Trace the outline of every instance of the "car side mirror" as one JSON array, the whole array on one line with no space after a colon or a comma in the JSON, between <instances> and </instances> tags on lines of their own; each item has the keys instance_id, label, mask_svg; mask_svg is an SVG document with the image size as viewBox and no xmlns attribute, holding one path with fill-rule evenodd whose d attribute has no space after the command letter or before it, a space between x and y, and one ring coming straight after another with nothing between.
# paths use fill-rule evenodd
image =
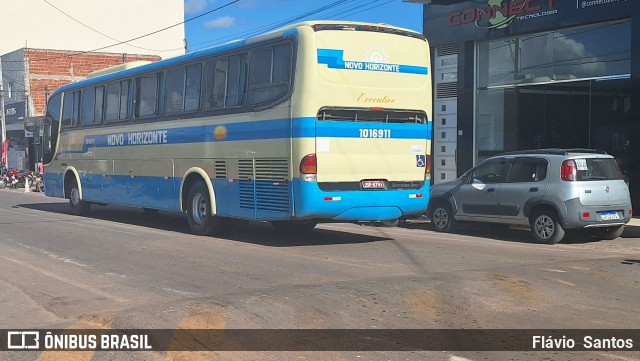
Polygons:
<instances>
[{"instance_id":1,"label":"car side mirror","mask_svg":"<svg viewBox=\"0 0 640 361\"><path fill-rule=\"evenodd\" d=\"M465 175L461 177L461 182L464 184L469 184L471 179L469 175Z\"/></svg>"}]
</instances>

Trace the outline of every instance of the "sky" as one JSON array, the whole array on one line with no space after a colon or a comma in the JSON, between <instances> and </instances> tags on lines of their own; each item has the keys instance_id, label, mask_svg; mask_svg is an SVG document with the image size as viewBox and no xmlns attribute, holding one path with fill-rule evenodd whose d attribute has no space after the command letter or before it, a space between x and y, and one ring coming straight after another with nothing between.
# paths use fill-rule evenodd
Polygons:
<instances>
[{"instance_id":1,"label":"sky","mask_svg":"<svg viewBox=\"0 0 640 361\"><path fill-rule=\"evenodd\" d=\"M221 44L234 40L256 35L289 24L312 20L347 20L388 24L413 30L422 33L422 4L408 3L401 0L185 0L185 33L189 52Z\"/></svg>"}]
</instances>

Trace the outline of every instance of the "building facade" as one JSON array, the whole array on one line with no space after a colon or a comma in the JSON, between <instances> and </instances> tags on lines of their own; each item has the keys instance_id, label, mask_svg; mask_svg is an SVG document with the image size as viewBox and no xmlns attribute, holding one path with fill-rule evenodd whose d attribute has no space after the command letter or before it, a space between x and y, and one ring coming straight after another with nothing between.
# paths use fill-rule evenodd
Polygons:
<instances>
[{"instance_id":1,"label":"building facade","mask_svg":"<svg viewBox=\"0 0 640 361\"><path fill-rule=\"evenodd\" d=\"M110 53L81 53L70 51L24 48L0 56L3 90L2 95L5 111L6 135L10 142L8 157L8 167L16 169L33 169L38 160L37 149L34 148L33 135L28 125L44 115L47 96L60 86L86 78L91 72L132 61L157 61L161 58L156 55L145 55Z\"/></svg>"},{"instance_id":2,"label":"building facade","mask_svg":"<svg viewBox=\"0 0 640 361\"><path fill-rule=\"evenodd\" d=\"M640 2L619 0L523 0L447 1L433 0L424 7L424 32L432 47L434 88L434 182L451 180L487 157L507 151L546 148L594 148L604 150L616 157L630 186L633 204L640 205L640 146L640 7Z\"/></svg>"}]
</instances>

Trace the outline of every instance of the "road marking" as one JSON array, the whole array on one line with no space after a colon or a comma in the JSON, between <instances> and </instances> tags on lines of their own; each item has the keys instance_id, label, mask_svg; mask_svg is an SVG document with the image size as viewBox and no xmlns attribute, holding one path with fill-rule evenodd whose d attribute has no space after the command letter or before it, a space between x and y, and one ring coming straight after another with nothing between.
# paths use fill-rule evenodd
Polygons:
<instances>
[{"instance_id":1,"label":"road marking","mask_svg":"<svg viewBox=\"0 0 640 361\"><path fill-rule=\"evenodd\" d=\"M189 296L200 296L200 294L191 292L174 289L164 286L162 286L161 289L166 292L178 294L179 295L188 297Z\"/></svg>"},{"instance_id":2,"label":"road marking","mask_svg":"<svg viewBox=\"0 0 640 361\"><path fill-rule=\"evenodd\" d=\"M568 271L556 269L543 269L541 270L552 272L562 273L566 273Z\"/></svg>"},{"instance_id":3,"label":"road marking","mask_svg":"<svg viewBox=\"0 0 640 361\"><path fill-rule=\"evenodd\" d=\"M31 265L25 262L4 256L0 256L0 257L8 261L12 262L29 269L68 284L82 289L95 294L121 303L126 303L130 301L127 299L115 296L83 283L69 279L54 273Z\"/></svg>"},{"instance_id":4,"label":"road marking","mask_svg":"<svg viewBox=\"0 0 640 361\"><path fill-rule=\"evenodd\" d=\"M600 355L614 359L626 361L637 361L640 359L636 358L631 358L623 356L613 354L605 353L599 353Z\"/></svg>"},{"instance_id":5,"label":"road marking","mask_svg":"<svg viewBox=\"0 0 640 361\"><path fill-rule=\"evenodd\" d=\"M109 228L98 226L89 225L80 223L75 223L74 225L80 226L82 227L107 230L110 232L121 233L132 235L135 235L138 236L142 234L138 233L123 231L116 230Z\"/></svg>"},{"instance_id":6,"label":"road marking","mask_svg":"<svg viewBox=\"0 0 640 361\"><path fill-rule=\"evenodd\" d=\"M42 253L55 260L61 261L65 263L72 264L81 267L89 267L92 265L85 264L78 261L72 259L59 256L51 252L41 249L24 244L17 242L19 246L33 251L37 251Z\"/></svg>"},{"instance_id":7,"label":"road marking","mask_svg":"<svg viewBox=\"0 0 640 361\"><path fill-rule=\"evenodd\" d=\"M452 355L449 357L449 361L473 361L473 360L466 358L458 356Z\"/></svg>"},{"instance_id":8,"label":"road marking","mask_svg":"<svg viewBox=\"0 0 640 361\"><path fill-rule=\"evenodd\" d=\"M570 282L561 280L559 279L553 279L558 282L566 285L573 286L575 287L576 285Z\"/></svg>"}]
</instances>

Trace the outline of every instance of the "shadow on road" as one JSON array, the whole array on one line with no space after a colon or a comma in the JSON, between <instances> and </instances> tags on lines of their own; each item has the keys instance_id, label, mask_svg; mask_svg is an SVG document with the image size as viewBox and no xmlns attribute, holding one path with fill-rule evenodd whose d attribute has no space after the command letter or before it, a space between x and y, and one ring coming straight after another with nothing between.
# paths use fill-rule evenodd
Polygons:
<instances>
[{"instance_id":1,"label":"shadow on road","mask_svg":"<svg viewBox=\"0 0 640 361\"><path fill-rule=\"evenodd\" d=\"M225 224L225 229L217 238L272 247L287 247L363 243L385 241L392 239L388 238L340 231L321 229L314 229L310 231L301 233L290 233L278 232L267 222L235 220L227 220ZM111 205L107 206L92 205L90 212L82 218L93 219L150 228L179 233L190 234L190 232L185 215L176 212L162 211L145 211L137 208ZM71 215L68 203L30 203L14 206L18 208L27 208L46 212Z\"/></svg>"},{"instance_id":2,"label":"shadow on road","mask_svg":"<svg viewBox=\"0 0 640 361\"><path fill-rule=\"evenodd\" d=\"M485 223L463 222L457 224L455 232L450 234L457 234L469 236L488 238L497 240L520 243L535 244L539 244L532 235L530 230L525 228L511 227L506 225ZM587 230L571 230L567 232L560 244L584 244L602 241L595 237ZM434 231L434 229L429 221L423 221L419 222L408 222L400 226L409 229L421 229ZM621 238L640 238L640 227L629 226L627 225Z\"/></svg>"}]
</instances>

